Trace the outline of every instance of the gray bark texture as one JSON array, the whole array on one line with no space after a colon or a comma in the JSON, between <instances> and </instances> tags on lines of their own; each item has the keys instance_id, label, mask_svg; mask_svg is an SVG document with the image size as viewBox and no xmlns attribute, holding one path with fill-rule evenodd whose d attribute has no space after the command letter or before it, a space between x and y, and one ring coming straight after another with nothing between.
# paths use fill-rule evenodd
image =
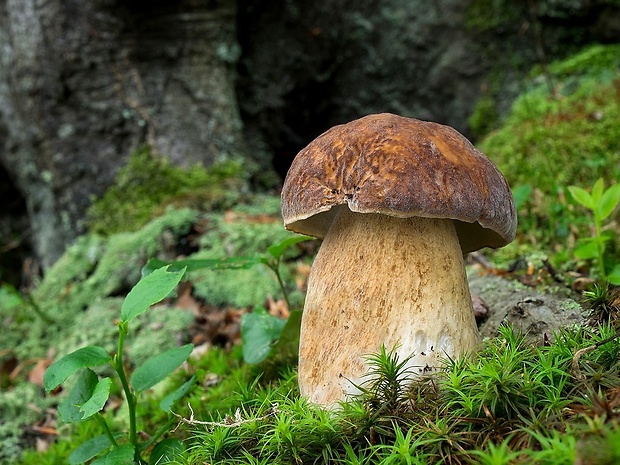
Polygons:
<instances>
[{"instance_id":1,"label":"gray bark texture","mask_svg":"<svg viewBox=\"0 0 620 465\"><path fill-rule=\"evenodd\" d=\"M32 230L33 247L45 267L54 262L73 238L82 231L84 214L93 196L101 195L133 149L145 144L179 164L211 163L216 159L239 154L242 149L241 125L234 90L235 63L239 52L235 29L236 6L234 0L217 2L195 1L174 2L160 1L147 2L104 0L0 0L0 160L25 199Z\"/></svg>"}]
</instances>

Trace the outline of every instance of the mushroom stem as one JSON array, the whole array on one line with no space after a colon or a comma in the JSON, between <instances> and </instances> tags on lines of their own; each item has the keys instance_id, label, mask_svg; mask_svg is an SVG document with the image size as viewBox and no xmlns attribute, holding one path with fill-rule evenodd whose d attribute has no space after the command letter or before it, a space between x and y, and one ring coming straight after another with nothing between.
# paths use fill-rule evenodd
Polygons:
<instances>
[{"instance_id":1,"label":"mushroom stem","mask_svg":"<svg viewBox=\"0 0 620 465\"><path fill-rule=\"evenodd\" d=\"M301 327L299 370L300 393L314 403L330 407L356 391L354 384L360 384L368 370L366 356L379 352L382 343L388 349L395 348L400 359L411 356L409 368L420 374L437 369L445 356L456 357L474 349L479 339L460 246L452 220L419 217L399 218L373 213L353 213L345 206L341 205L315 259L310 276Z\"/></svg>"}]
</instances>

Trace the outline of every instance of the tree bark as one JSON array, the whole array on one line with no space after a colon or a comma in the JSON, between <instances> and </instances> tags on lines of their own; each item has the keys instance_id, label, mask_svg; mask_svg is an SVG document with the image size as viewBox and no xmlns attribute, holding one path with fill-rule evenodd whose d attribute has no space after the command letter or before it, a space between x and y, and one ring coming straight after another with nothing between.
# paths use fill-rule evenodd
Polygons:
<instances>
[{"instance_id":1,"label":"tree bark","mask_svg":"<svg viewBox=\"0 0 620 465\"><path fill-rule=\"evenodd\" d=\"M211 164L217 159L242 155L244 150L234 88L235 66L239 53L235 30L236 0L210 1L64 0L0 0L0 160L25 199L33 233L33 246L44 267L53 263L72 239L84 230L83 218L93 196L101 195L111 183L116 172L133 149L145 143L180 165Z\"/></svg>"}]
</instances>

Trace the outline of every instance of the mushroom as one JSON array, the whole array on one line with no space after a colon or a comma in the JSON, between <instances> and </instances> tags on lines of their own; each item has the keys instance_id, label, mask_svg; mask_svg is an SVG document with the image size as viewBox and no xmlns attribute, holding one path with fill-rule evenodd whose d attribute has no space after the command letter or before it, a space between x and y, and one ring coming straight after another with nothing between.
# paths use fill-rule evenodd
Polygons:
<instances>
[{"instance_id":1,"label":"mushroom","mask_svg":"<svg viewBox=\"0 0 620 465\"><path fill-rule=\"evenodd\" d=\"M313 141L296 156L287 174L282 191L282 211L285 227L290 230L323 239L310 273L301 326L299 357L299 386L301 394L315 404L333 406L355 392L368 370L367 356L380 350L381 345L394 350L401 360L409 356L409 368L421 374L437 370L446 356L457 357L475 350L479 340L462 254L484 247L501 247L514 240L516 225L514 200L507 182L495 166L463 136L451 127L390 114L375 114L331 128Z\"/></svg>"}]
</instances>

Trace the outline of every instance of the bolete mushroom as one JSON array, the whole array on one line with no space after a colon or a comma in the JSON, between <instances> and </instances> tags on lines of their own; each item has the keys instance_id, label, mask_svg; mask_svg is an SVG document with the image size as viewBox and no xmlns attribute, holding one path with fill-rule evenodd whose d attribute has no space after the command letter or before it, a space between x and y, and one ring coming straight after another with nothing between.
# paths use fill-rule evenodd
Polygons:
<instances>
[{"instance_id":1,"label":"bolete mushroom","mask_svg":"<svg viewBox=\"0 0 620 465\"><path fill-rule=\"evenodd\" d=\"M354 392L367 371L367 355L378 352L382 344L389 349L395 348L400 358L409 357L410 368L420 373L436 370L445 356L456 357L474 350L479 340L462 254L484 247L502 247L514 239L516 226L515 206L509 185L496 167L462 135L451 127L389 114L376 114L334 127L319 136L296 156L287 174L282 191L282 213L286 229L324 239L311 268L302 320L299 359L299 386L302 395L318 405L332 406Z\"/></svg>"}]
</instances>

